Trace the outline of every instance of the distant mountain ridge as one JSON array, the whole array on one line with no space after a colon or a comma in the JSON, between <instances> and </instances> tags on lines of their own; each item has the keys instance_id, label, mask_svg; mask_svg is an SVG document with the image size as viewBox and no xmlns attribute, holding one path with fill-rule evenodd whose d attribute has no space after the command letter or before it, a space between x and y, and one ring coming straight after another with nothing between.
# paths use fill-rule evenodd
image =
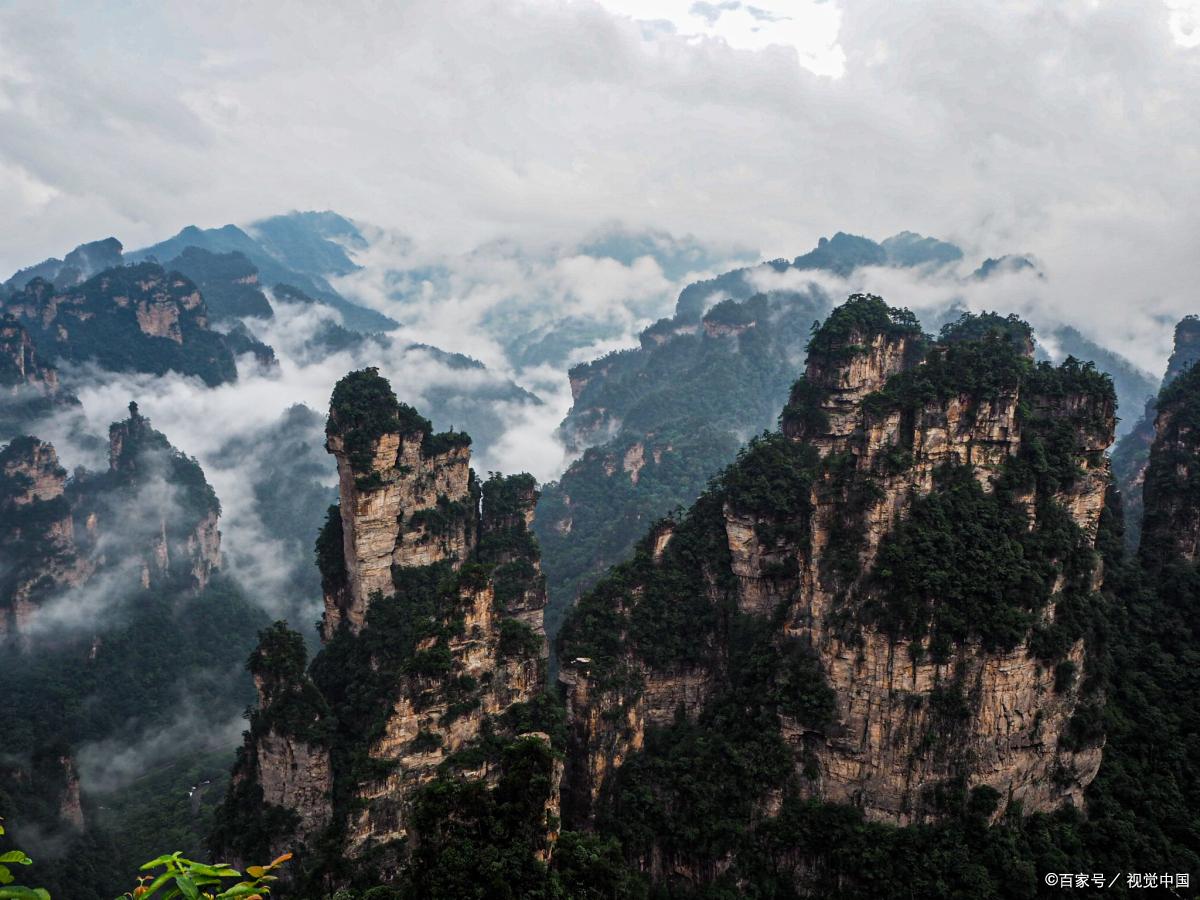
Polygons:
<instances>
[{"instance_id":1,"label":"distant mountain ridge","mask_svg":"<svg viewBox=\"0 0 1200 900\"><path fill-rule=\"evenodd\" d=\"M173 237L125 255L127 260L136 261L152 258L165 262L179 257L191 246L215 254L240 253L257 267L262 284L271 286L281 283L293 285L320 302L338 311L346 327L357 330L390 330L399 324L390 317L347 300L332 287L325 276L349 274L358 268L341 244L329 238L336 237L349 246L365 247L365 240L353 223L332 212L305 212L271 217L248 225L246 230L230 224L217 228L202 229L191 224Z\"/></svg>"}]
</instances>

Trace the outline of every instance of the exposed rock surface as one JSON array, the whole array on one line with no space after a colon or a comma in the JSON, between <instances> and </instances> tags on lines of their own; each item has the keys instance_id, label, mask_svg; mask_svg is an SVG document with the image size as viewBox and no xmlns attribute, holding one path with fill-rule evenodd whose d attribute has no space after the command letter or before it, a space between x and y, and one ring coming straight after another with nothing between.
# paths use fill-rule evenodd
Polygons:
<instances>
[{"instance_id":1,"label":"exposed rock surface","mask_svg":"<svg viewBox=\"0 0 1200 900\"><path fill-rule=\"evenodd\" d=\"M188 589L203 590L220 562L219 504L197 464L174 449L131 404L131 417L110 427L109 471L95 474L80 469L69 480L52 445L31 437L14 438L0 453L0 606L0 635L27 633L39 605L66 588L78 587L101 572L127 572L143 587L169 583Z\"/></svg>"},{"instance_id":2,"label":"exposed rock surface","mask_svg":"<svg viewBox=\"0 0 1200 900\"><path fill-rule=\"evenodd\" d=\"M4 311L17 319L32 334L40 351L52 359L95 363L114 370L142 371L158 374L171 371L200 376L206 383L213 385L236 379L233 355L221 335L209 328L207 309L197 286L184 276L150 262L107 269L80 283L60 287L42 278L35 278L4 300Z\"/></svg>"},{"instance_id":3,"label":"exposed rock surface","mask_svg":"<svg viewBox=\"0 0 1200 900\"><path fill-rule=\"evenodd\" d=\"M13 436L29 423L52 412L55 408L77 404L78 400L60 385L57 371L53 366L40 359L33 341L28 332L14 316L0 316L0 439Z\"/></svg>"},{"instance_id":4,"label":"exposed rock surface","mask_svg":"<svg viewBox=\"0 0 1200 900\"><path fill-rule=\"evenodd\" d=\"M251 668L260 684L260 708L239 762L224 821L223 844L241 852L245 818L290 812L307 867L329 865L314 853L317 843L340 859L352 858L372 867L385 882L398 878L408 854L423 840L412 821L423 788L438 779L496 785L506 770L496 742L550 739L517 731L518 714L542 693L547 653L542 623L545 590L530 526L538 494L531 476L492 477L480 485L469 466L469 437L459 432L433 433L429 422L401 403L374 369L349 374L334 390L327 430L327 448L338 462L340 508L333 508L317 545L327 607L321 633L326 646L306 675L302 665L285 680L264 680L264 671L284 668L252 660ZM556 831L561 764L553 765L545 805L544 859L549 855ZM277 629L261 644L257 660L281 658L268 648L287 642L302 648L299 636Z\"/></svg>"},{"instance_id":5,"label":"exposed rock surface","mask_svg":"<svg viewBox=\"0 0 1200 900\"><path fill-rule=\"evenodd\" d=\"M33 438L25 437L14 440L0 452L0 550L5 562L0 571L0 637L27 632L39 603L62 587L79 585L90 573L92 566L78 555L70 505L64 496L68 473L59 465L53 446Z\"/></svg>"},{"instance_id":6,"label":"exposed rock surface","mask_svg":"<svg viewBox=\"0 0 1200 900\"><path fill-rule=\"evenodd\" d=\"M782 469L757 507L750 509L733 486L765 476L755 455L735 465L719 490L703 497L691 523L705 508L721 518L728 561L710 551L702 598L663 599L664 612L638 615L677 539L661 528L643 545L646 557L582 605L580 623L568 622L562 666L572 737L567 769L568 815L585 822L648 731L680 714L695 718L714 695L727 687L728 635L715 612L711 631L698 631L693 649L675 651L693 662L665 667L646 615L670 616L670 605L687 603L699 615L730 600L741 614L770 624L776 646L810 647L822 679L832 691L832 718L826 724L779 714L780 734L792 751L800 783L815 798L860 806L869 818L903 825L937 817L930 800L935 788L959 780L967 786L987 785L999 792L997 815L1018 800L1026 813L1081 803L1101 759L1101 746L1067 739L1072 716L1087 699L1055 674L1085 668L1085 640L1065 625L1057 629L1056 609L1069 592L1072 605L1096 589L1101 577L1092 553L1108 481L1105 453L1114 429L1114 401L1110 383L1086 367L1066 363L1060 370L1028 361L1033 349L1027 327L1015 320L964 319L932 347L914 322L894 311L878 317L878 298L851 298L812 342L806 373L783 415L783 434L794 449L770 441L758 447L794 461L796 470ZM954 638L938 637L938 606L952 599L931 595L915 635L885 625L890 579L900 576L879 571L882 548L898 541L912 506L933 494L944 497L946 479L961 471L971 476L957 489L984 507L1007 509L1025 523L1015 530L1015 540L1055 527L1075 535L1065 557L1048 561L1043 602L1030 604L1021 628L1009 641L982 638L971 622ZM1036 477L1021 466L1044 451L1047 439L1068 447L1062 479ZM976 380L990 360L1003 359L993 382ZM1051 654L1034 641L1059 633L1063 646ZM618 630L610 645L593 632L603 621ZM959 570L959 580L988 576ZM1071 525L1049 525L1064 513Z\"/></svg>"},{"instance_id":7,"label":"exposed rock surface","mask_svg":"<svg viewBox=\"0 0 1200 900\"><path fill-rule=\"evenodd\" d=\"M268 318L274 314L260 283L258 268L241 252L214 253L199 247L189 246L167 264L167 268L181 273L197 285L202 292L209 314L215 319L249 316Z\"/></svg>"}]
</instances>

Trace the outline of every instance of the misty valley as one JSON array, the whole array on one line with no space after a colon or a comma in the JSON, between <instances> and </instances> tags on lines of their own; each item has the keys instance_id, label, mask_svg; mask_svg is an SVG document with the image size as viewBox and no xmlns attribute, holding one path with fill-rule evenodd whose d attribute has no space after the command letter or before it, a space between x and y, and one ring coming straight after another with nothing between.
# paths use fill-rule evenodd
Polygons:
<instances>
[{"instance_id":1,"label":"misty valley","mask_svg":"<svg viewBox=\"0 0 1200 900\"><path fill-rule=\"evenodd\" d=\"M744 249L615 225L540 249L500 243L429 256L395 233L329 212L291 212L239 226L193 227L137 251L108 236L19 270L0 287L0 853L0 898L286 897L338 900L421 898L1040 897L1056 873L1169 872L1175 896L1200 869L1197 626L1200 568L1200 318L1181 318L1161 379L1128 359L1097 323L1056 313L1054 279L1036 258L1001 247L977 260L955 244L906 231L881 240L839 232L792 258L761 261ZM1141 896L1124 880L1108 893Z\"/></svg>"}]
</instances>

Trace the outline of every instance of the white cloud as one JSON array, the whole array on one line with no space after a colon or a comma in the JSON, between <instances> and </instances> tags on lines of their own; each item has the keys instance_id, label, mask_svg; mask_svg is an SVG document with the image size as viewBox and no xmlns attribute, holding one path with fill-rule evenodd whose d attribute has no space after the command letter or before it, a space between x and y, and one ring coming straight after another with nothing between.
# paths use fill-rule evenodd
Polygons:
<instances>
[{"instance_id":1,"label":"white cloud","mask_svg":"<svg viewBox=\"0 0 1200 900\"><path fill-rule=\"evenodd\" d=\"M1172 319L1194 308L1195 240L1200 224L1200 114L1194 1L965 4L948 0L711 1L607 0L422 0L386 6L356 0L342 5L151 4L42 4L26 0L0 11L0 196L6 200L0 259L8 270L111 232L134 246L188 225L245 221L286 208L329 208L411 234L424 246L458 253L500 236L550 244L609 220L760 247L765 256L794 255L837 228L880 237L907 228L959 241L971 254L1002 249L1036 253L1054 275L1052 303L1110 335L1153 326L1156 354ZM461 307L450 303L434 326L447 333ZM1140 338L1121 348L1145 354Z\"/></svg>"}]
</instances>

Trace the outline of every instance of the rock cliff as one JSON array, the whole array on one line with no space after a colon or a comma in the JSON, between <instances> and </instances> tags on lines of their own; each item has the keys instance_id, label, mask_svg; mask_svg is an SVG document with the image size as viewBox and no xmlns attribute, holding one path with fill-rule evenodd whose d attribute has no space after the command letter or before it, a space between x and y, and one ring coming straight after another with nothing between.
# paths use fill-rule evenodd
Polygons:
<instances>
[{"instance_id":1,"label":"rock cliff","mask_svg":"<svg viewBox=\"0 0 1200 900\"><path fill-rule=\"evenodd\" d=\"M0 316L0 439L13 436L28 424L60 407L78 404L78 400L60 385L56 368L40 359L33 341L28 332L14 316Z\"/></svg>"},{"instance_id":2,"label":"rock cliff","mask_svg":"<svg viewBox=\"0 0 1200 900\"><path fill-rule=\"evenodd\" d=\"M1151 398L1145 405L1144 411L1136 425L1118 441L1112 452L1112 468L1122 495L1127 545L1135 550L1140 542L1144 505L1143 489L1150 460L1151 447L1155 440L1158 409L1158 398ZM1190 371L1200 359L1200 318L1188 315L1176 325L1172 352L1159 390L1165 390L1180 376Z\"/></svg>"},{"instance_id":3,"label":"rock cliff","mask_svg":"<svg viewBox=\"0 0 1200 900\"><path fill-rule=\"evenodd\" d=\"M62 587L80 585L94 567L77 553L74 520L65 493L67 473L60 465L53 446L32 437L16 438L0 451L0 551L6 564L0 570L0 638L27 631L38 606Z\"/></svg>"},{"instance_id":4,"label":"rock cliff","mask_svg":"<svg viewBox=\"0 0 1200 900\"><path fill-rule=\"evenodd\" d=\"M1196 486L1200 479L1200 466L1197 461L1200 451L1200 371L1194 364L1183 370L1164 387L1157 398L1153 440L1141 471L1146 513L1142 525L1139 554L1144 565L1155 571L1167 565L1195 561L1200 554L1200 494Z\"/></svg>"},{"instance_id":5,"label":"rock cliff","mask_svg":"<svg viewBox=\"0 0 1200 900\"><path fill-rule=\"evenodd\" d=\"M131 404L130 418L110 426L110 468L101 474L79 470L69 479L52 445L29 436L16 438L0 451L0 606L0 635L26 633L40 605L68 588L79 587L98 574L129 572L142 587L168 584L190 590L203 590L220 564L219 503L196 462L179 453Z\"/></svg>"},{"instance_id":6,"label":"rock cliff","mask_svg":"<svg viewBox=\"0 0 1200 900\"><path fill-rule=\"evenodd\" d=\"M908 311L890 309L877 298L858 295L836 310L810 341L807 367L782 415L782 433L755 440L681 521L660 526L578 606L564 629L560 652L571 736L563 800L569 821L629 821L639 789L667 795L681 784L650 778L667 744L694 729L718 729L712 740L756 742L756 754L778 765L745 784L748 823L771 817L785 795L856 805L870 818L901 825L937 819L955 791L995 790L995 816L1016 802L1028 813L1079 804L1100 763L1100 740L1082 724L1101 698L1086 673L1089 613L1101 575L1093 549L1109 476L1104 450L1113 439L1114 397L1109 379L1071 358L1058 368L1032 362L1032 331L1015 317L965 316L932 341ZM657 838L631 838L646 870L704 881L728 863L674 840L669 822Z\"/></svg>"},{"instance_id":7,"label":"rock cliff","mask_svg":"<svg viewBox=\"0 0 1200 900\"><path fill-rule=\"evenodd\" d=\"M326 599L322 650L306 673L293 648L286 678L278 646L302 647L301 640L281 626L266 634L250 665L260 689L260 705L238 763L232 790L219 824L216 843L245 857L258 848L252 839L264 821L291 821L283 835L302 855L306 873L329 875L351 858L386 882L401 879L411 854L431 852L439 838L421 826L428 804L444 801L446 792L483 790L478 802L515 777L514 758L535 759L545 780L532 826L541 830L535 851L548 857L556 828L560 769L538 716L548 656L541 622L546 593L530 525L538 491L528 475L477 480L469 465L469 438L461 432L434 433L429 421L398 401L387 382L372 368L345 377L334 390L326 432L328 448L338 463L340 504L332 509L316 545Z\"/></svg>"},{"instance_id":8,"label":"rock cliff","mask_svg":"<svg viewBox=\"0 0 1200 900\"><path fill-rule=\"evenodd\" d=\"M203 295L207 310L215 320L248 316L268 318L274 314L260 283L258 268L241 252L215 253L197 246L189 246L167 264L167 269L181 273L197 285Z\"/></svg>"},{"instance_id":9,"label":"rock cliff","mask_svg":"<svg viewBox=\"0 0 1200 900\"><path fill-rule=\"evenodd\" d=\"M111 267L80 283L60 287L40 277L32 280L2 302L4 311L18 320L32 335L40 351L51 359L95 363L105 368L161 374L169 370L198 376L211 386L236 379L233 355L222 336L209 328L207 309L197 285L179 273L168 272L156 263Z\"/></svg>"}]
</instances>

